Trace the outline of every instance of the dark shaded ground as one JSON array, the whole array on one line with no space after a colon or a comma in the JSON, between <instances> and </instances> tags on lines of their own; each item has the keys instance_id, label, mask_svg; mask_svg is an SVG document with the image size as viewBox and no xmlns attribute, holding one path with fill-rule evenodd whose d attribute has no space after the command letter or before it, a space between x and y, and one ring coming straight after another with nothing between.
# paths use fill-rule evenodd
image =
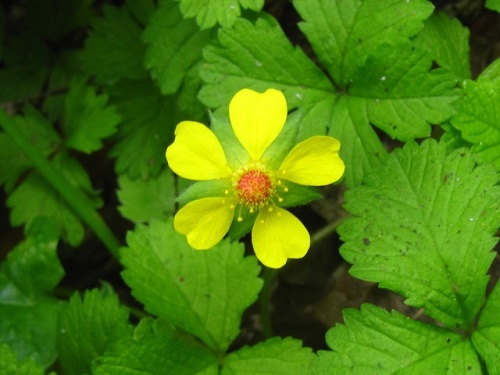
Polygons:
<instances>
[{"instance_id":1,"label":"dark shaded ground","mask_svg":"<svg viewBox=\"0 0 500 375\"><path fill-rule=\"evenodd\" d=\"M323 337L329 328L342 321L342 309L349 307L359 307L364 301L388 309L395 309L415 319L425 319L422 311L406 306L400 296L379 288L374 284L358 280L348 275L349 265L344 262L338 253L341 242L334 232L314 245L303 260L290 262L276 277L273 282L271 304L273 330L275 335L296 337L303 340L305 345L318 349L327 348ZM121 267L90 233L84 243L78 250L61 246L60 257L66 270L66 276L58 292L62 298L75 289L80 290L99 286L102 281L110 282L120 295L124 303L131 305L135 304L120 276ZM500 16L496 13L482 9L483 1L461 1L447 2L441 1L436 4L451 15L458 17L471 30L471 59L474 76L478 74L492 61L500 55ZM112 162L104 164L95 162L95 158L104 157L99 153L83 161L92 173L92 178L97 187L109 195L104 197L108 208L103 214L114 230L118 238L125 238L125 232L132 227L113 209L118 205L114 193L116 188ZM338 187L325 190L326 199L295 211L312 233L326 225L335 221L344 214L341 208L342 193ZM284 0L267 1L267 9L279 19L291 40L309 50L305 40L296 27L299 18L288 1ZM1 239L0 246L0 260L22 237L22 230L9 228L8 220L9 213L5 205L5 195L0 192L0 221ZM245 313L241 336L235 345L241 345L260 341L263 337L257 303ZM500 260L497 255L491 270L491 286L498 280L500 273Z\"/></svg>"}]
</instances>

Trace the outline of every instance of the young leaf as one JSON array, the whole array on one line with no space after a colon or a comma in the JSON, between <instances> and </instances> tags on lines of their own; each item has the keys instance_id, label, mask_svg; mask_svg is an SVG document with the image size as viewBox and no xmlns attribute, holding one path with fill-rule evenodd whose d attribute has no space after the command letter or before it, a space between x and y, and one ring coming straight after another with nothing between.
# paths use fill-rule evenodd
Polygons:
<instances>
[{"instance_id":1,"label":"young leaf","mask_svg":"<svg viewBox=\"0 0 500 375\"><path fill-rule=\"evenodd\" d=\"M173 214L175 206L175 185L173 176L170 170L166 168L158 177L151 177L148 179L143 179L131 180L128 176L124 175L119 177L118 182L120 187L117 193L119 201L122 203L118 208L122 215L129 220L136 222L147 222L153 219L163 219L172 214Z\"/></svg>"},{"instance_id":2,"label":"young leaf","mask_svg":"<svg viewBox=\"0 0 500 375\"><path fill-rule=\"evenodd\" d=\"M441 66L449 70L460 80L467 79L471 77L469 50L469 30L461 24L457 18L450 18L445 13L437 12L424 21L424 29L417 34L414 40L416 46L421 49L429 52L435 61Z\"/></svg>"},{"instance_id":3,"label":"young leaf","mask_svg":"<svg viewBox=\"0 0 500 375\"><path fill-rule=\"evenodd\" d=\"M229 354L225 359L220 375L236 375L262 373L262 374L289 375L305 375L311 373L311 363L315 357L310 348L302 347L300 340L289 338L281 338L275 337L251 347L245 347Z\"/></svg>"},{"instance_id":4,"label":"young leaf","mask_svg":"<svg viewBox=\"0 0 500 375\"><path fill-rule=\"evenodd\" d=\"M132 294L145 305L147 311L160 317L165 317L174 325L196 336L219 353L223 353L238 334L241 316L244 310L256 299L262 283L257 276L259 268L254 257L243 257L243 245L235 243L231 244L226 240L207 251L195 251L187 243L185 237L177 233L172 226L172 219L166 222L152 221L149 227L138 225L135 230L127 235L128 248L122 249L121 253L124 266L123 278L132 289Z\"/></svg>"},{"instance_id":5,"label":"young leaf","mask_svg":"<svg viewBox=\"0 0 500 375\"><path fill-rule=\"evenodd\" d=\"M245 9L248 8L255 11L259 11L263 8L264 0L227 0L222 2L219 0L176 0L180 2L180 10L185 18L189 18L196 17L196 21L201 29L211 28L217 23L223 26L231 26L241 13L240 6Z\"/></svg>"},{"instance_id":6,"label":"young leaf","mask_svg":"<svg viewBox=\"0 0 500 375\"><path fill-rule=\"evenodd\" d=\"M294 0L294 5L304 21L299 24L302 30L311 44L316 55L337 85L344 87L348 86L354 72L364 65L367 57L375 50L382 45L396 46L417 33L423 26L423 20L430 16L433 10L433 6L429 1L423 0L402 1L398 0L386 0L382 7L379 0L363 0L341 1L319 0Z\"/></svg>"},{"instance_id":7,"label":"young leaf","mask_svg":"<svg viewBox=\"0 0 500 375\"><path fill-rule=\"evenodd\" d=\"M201 50L212 38L212 31L200 31L195 22L183 18L176 3L172 1L162 0L157 10L153 15L143 35L143 39L148 46L144 62L147 68L151 70L152 77L156 80L163 94L173 94L178 90L186 74L201 58Z\"/></svg>"},{"instance_id":8,"label":"young leaf","mask_svg":"<svg viewBox=\"0 0 500 375\"><path fill-rule=\"evenodd\" d=\"M167 326L163 320L152 323L148 323L145 329L141 323L136 330L135 339L122 340L117 343L114 348L95 361L92 375L134 375L138 374L145 375L169 374L182 375L218 375L218 369L217 358L206 348L195 341L177 333Z\"/></svg>"},{"instance_id":9,"label":"young leaf","mask_svg":"<svg viewBox=\"0 0 500 375\"><path fill-rule=\"evenodd\" d=\"M500 375L500 317L498 313L500 310L500 283L497 282L495 287L489 296L478 320L476 330L472 335L472 341L476 349L479 353L481 357L486 364L488 370L488 374L493 375Z\"/></svg>"},{"instance_id":10,"label":"young leaf","mask_svg":"<svg viewBox=\"0 0 500 375\"><path fill-rule=\"evenodd\" d=\"M341 248L341 255L352 264L351 273L361 279L373 281L406 297L407 304L425 309L428 315L450 327L467 329L471 327L482 303L488 278L486 274L494 256L491 250L498 240L492 237L500 223L500 189L497 185L498 177L492 166L475 166L473 157L464 149L456 150L447 155L445 145L429 140L419 146L412 142L387 157L381 167L373 170L367 177L364 185L347 192L345 208L355 216L347 219L338 230L345 243Z\"/></svg>"},{"instance_id":11,"label":"young leaf","mask_svg":"<svg viewBox=\"0 0 500 375\"><path fill-rule=\"evenodd\" d=\"M451 121L454 127L461 131L463 139L473 144L471 149L478 157L481 162L490 163L494 163L499 169L500 165L500 112L498 108L498 104L500 100L500 80L491 80L487 78L481 79L477 81L466 81L464 95L457 104L457 113L452 117Z\"/></svg>"},{"instance_id":12,"label":"young leaf","mask_svg":"<svg viewBox=\"0 0 500 375\"><path fill-rule=\"evenodd\" d=\"M174 98L170 96L162 96L159 91L149 79L140 81L123 81L109 88L112 103L116 105L123 119L118 130L116 144L109 154L117 158L116 165L117 174L127 174L129 178L134 179L141 177L145 179L159 174L166 164L165 155L166 148L172 141L177 118L176 108Z\"/></svg>"},{"instance_id":13,"label":"young leaf","mask_svg":"<svg viewBox=\"0 0 500 375\"><path fill-rule=\"evenodd\" d=\"M64 373L69 375L90 374L92 361L109 349L120 339L127 339L132 337L132 328L128 321L128 311L120 305L116 294L105 295L97 289L85 293L83 299L75 293L60 314L58 328L58 346L60 362L64 370Z\"/></svg>"},{"instance_id":14,"label":"young leaf","mask_svg":"<svg viewBox=\"0 0 500 375\"><path fill-rule=\"evenodd\" d=\"M50 217L58 227L63 236L71 245L76 246L83 240L84 230L80 219L63 199L53 186L42 177L37 171L33 171L15 190L8 198L7 205L12 209L10 219L13 226L17 226L25 224L29 227L33 221L40 216ZM75 160L71 158L66 154L60 153L55 156L52 161L52 165L63 175L70 184L86 193L88 198L88 202L93 208L97 208L101 206L102 202L95 194L92 188L90 180L84 168Z\"/></svg>"},{"instance_id":15,"label":"young leaf","mask_svg":"<svg viewBox=\"0 0 500 375\"><path fill-rule=\"evenodd\" d=\"M141 41L142 29L135 16L142 8L131 8L127 5L132 2L128 0L126 5L119 8L111 5L104 5L102 17L92 19L89 35L85 41L85 45L80 57L85 71L97 77L100 82L112 82L122 78L131 79L138 79L147 77L147 71L143 65L143 61L146 47ZM143 1L146 10L151 1Z\"/></svg>"},{"instance_id":16,"label":"young leaf","mask_svg":"<svg viewBox=\"0 0 500 375\"><path fill-rule=\"evenodd\" d=\"M390 313L371 305L366 304L362 306L360 311L353 309L347 309L343 311L344 325L339 325L329 330L327 334L327 342L332 351L320 351L318 360L313 364L314 373L319 375L328 374L351 374L355 375L376 374L401 374L416 375L428 373L434 375L482 375L481 364L470 341L458 334L435 326L411 320L395 311Z\"/></svg>"},{"instance_id":17,"label":"young leaf","mask_svg":"<svg viewBox=\"0 0 500 375\"><path fill-rule=\"evenodd\" d=\"M35 363L32 359L28 359L24 361L19 361L17 357L15 352L10 349L8 345L2 343L0 346L0 373L4 375L44 375L45 373L44 369L40 366Z\"/></svg>"},{"instance_id":18,"label":"young leaf","mask_svg":"<svg viewBox=\"0 0 500 375\"><path fill-rule=\"evenodd\" d=\"M60 144L61 140L59 136L54 130L51 124L34 108L30 106L25 106L23 115L14 118L15 125L19 131L30 141L30 146L37 150L41 156L46 157L52 153ZM20 147L5 133L0 133L0 185L5 184L5 188L8 193L12 190L21 174L32 166L31 160L25 155Z\"/></svg>"},{"instance_id":19,"label":"young leaf","mask_svg":"<svg viewBox=\"0 0 500 375\"><path fill-rule=\"evenodd\" d=\"M63 127L67 138L66 142L67 146L86 153L90 153L101 148L103 139L115 133L117 124L120 122L120 117L114 106L108 106L108 96L105 94L97 95L95 88L86 85L83 80L72 82L69 93L66 95L63 122Z\"/></svg>"},{"instance_id":20,"label":"young leaf","mask_svg":"<svg viewBox=\"0 0 500 375\"><path fill-rule=\"evenodd\" d=\"M57 316L59 304L57 300L48 295L60 281L64 273L63 269L59 262L56 251L58 235L57 231L48 220L37 220L27 234L27 238L10 252L6 260L1 264L0 273L0 342L6 343L16 352L19 359L23 360L29 358L33 359L39 364L46 367L53 362L57 355L56 344Z\"/></svg>"}]
</instances>

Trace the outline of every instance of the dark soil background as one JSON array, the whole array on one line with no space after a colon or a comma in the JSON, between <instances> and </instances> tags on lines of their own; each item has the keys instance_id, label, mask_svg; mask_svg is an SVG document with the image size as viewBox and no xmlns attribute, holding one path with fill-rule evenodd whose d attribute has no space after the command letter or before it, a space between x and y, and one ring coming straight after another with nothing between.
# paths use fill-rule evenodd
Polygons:
<instances>
[{"instance_id":1,"label":"dark soil background","mask_svg":"<svg viewBox=\"0 0 500 375\"><path fill-rule=\"evenodd\" d=\"M280 336L292 336L303 340L304 345L317 349L327 349L324 337L327 330L334 325L342 322L342 309L350 307L356 308L366 302L391 310L395 309L414 319L428 320L422 311L406 306L402 298L394 293L378 288L376 284L358 280L349 275L349 265L344 262L338 252L341 242L333 230L329 235L314 244L305 258L301 260L291 260L274 278L270 303L273 334ZM119 294L123 303L133 307L139 307L130 295L130 291L120 278L121 266L108 253L94 236L89 231L84 242L77 250L61 244L59 254L67 275L56 292L62 298L66 298L75 290L82 290L101 286L103 282L111 284ZM500 14L484 9L484 1L462 0L458 1L434 1L436 7L461 21L470 30L471 60L473 75L477 76L487 65L500 56ZM127 231L133 227L117 213L116 184L113 162L106 155L108 150L104 150L80 160L90 173L95 187L104 193L105 207L101 212L119 239L124 239ZM304 222L314 238L317 231L329 224L334 223L347 214L342 209L342 187L324 188L325 199L295 210L295 214ZM300 45L306 53L310 53L310 47L298 28L296 23L301 20L288 0L266 1L266 10L276 17L293 43ZM5 258L8 251L22 239L22 229L10 227L5 193L0 191L0 260ZM263 338L258 302L245 313L241 334L234 346L256 343ZM500 274L500 260L497 256L490 271L491 277L490 289L498 279ZM387 145L396 146L392 140L386 138Z\"/></svg>"}]
</instances>

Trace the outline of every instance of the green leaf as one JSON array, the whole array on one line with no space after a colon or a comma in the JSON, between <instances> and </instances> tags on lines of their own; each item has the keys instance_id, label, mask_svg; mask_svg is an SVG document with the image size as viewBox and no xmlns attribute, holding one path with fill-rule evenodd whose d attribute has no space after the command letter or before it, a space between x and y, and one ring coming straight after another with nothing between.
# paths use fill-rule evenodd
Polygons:
<instances>
[{"instance_id":1,"label":"green leaf","mask_svg":"<svg viewBox=\"0 0 500 375\"><path fill-rule=\"evenodd\" d=\"M498 313L500 310L500 283L497 282L484 307L479 318L475 332L472 335L472 341L476 349L485 363L487 367L489 375L496 375L500 374L500 317Z\"/></svg>"},{"instance_id":2,"label":"green leaf","mask_svg":"<svg viewBox=\"0 0 500 375\"><path fill-rule=\"evenodd\" d=\"M425 52L414 48L411 44L407 43L395 49L385 45L374 51L372 55L367 59L367 64L355 73L349 92L348 100L360 101L365 109L369 121L392 137L404 141L429 136L431 131L430 123L439 123L449 118L455 112L451 104L458 97L454 89L457 79L445 69L431 69L432 64L431 57Z\"/></svg>"},{"instance_id":3,"label":"green leaf","mask_svg":"<svg viewBox=\"0 0 500 375\"><path fill-rule=\"evenodd\" d=\"M27 105L24 109L24 114L14 118L15 125L19 131L30 141L30 146L37 150L42 156L47 157L60 145L61 141L59 136L53 128L51 123L46 120L36 109ZM0 133L0 185L5 184L5 188L8 193L12 190L21 174L33 166L32 161L25 155L20 147L5 133Z\"/></svg>"},{"instance_id":4,"label":"green leaf","mask_svg":"<svg viewBox=\"0 0 500 375\"><path fill-rule=\"evenodd\" d=\"M320 351L318 360L313 365L314 373L320 375L325 374L351 374L356 375L377 374L381 375L398 374L418 375L428 373L434 375L478 375L483 374L480 362L470 342L460 335L443 328L411 320L396 311L390 313L371 305L366 304L362 306L360 311L352 309L343 310L344 325L339 325L329 330L326 337L328 345L333 351Z\"/></svg>"},{"instance_id":5,"label":"green leaf","mask_svg":"<svg viewBox=\"0 0 500 375\"><path fill-rule=\"evenodd\" d=\"M415 46L429 52L435 61L441 66L451 71L460 80L467 79L471 77L470 64L469 31L466 27L462 26L459 20L455 18L450 18L445 13L439 12L435 12L431 17L424 21L424 29L418 33L414 40Z\"/></svg>"},{"instance_id":6,"label":"green leaf","mask_svg":"<svg viewBox=\"0 0 500 375\"><path fill-rule=\"evenodd\" d=\"M8 345L4 344L0 344L0 373L4 375L44 375L45 373L44 369L40 366L35 363L32 359L28 359L24 361L20 361L18 360L15 352L10 349Z\"/></svg>"},{"instance_id":7,"label":"green leaf","mask_svg":"<svg viewBox=\"0 0 500 375\"><path fill-rule=\"evenodd\" d=\"M122 78L131 79L138 79L147 77L147 71L143 64L146 47L141 40L142 34L142 28L137 19L137 15L145 12L144 8L152 7L151 0L145 1L142 7L137 7L137 0L132 8L128 5L133 2L129 0L126 5L119 8L111 5L104 5L102 16L94 18L91 23L91 30L85 42L84 48L80 56L83 68L88 73L94 75L102 82L112 82Z\"/></svg>"},{"instance_id":8,"label":"green leaf","mask_svg":"<svg viewBox=\"0 0 500 375\"><path fill-rule=\"evenodd\" d=\"M429 1L423 0L402 1L398 0L386 0L382 7L379 0L355 0L349 1L311 0L294 0L294 5L304 21L299 24L301 29L311 44L316 55L337 85L344 87L348 86L355 71L365 64L366 58L375 50L382 45L387 44L393 47L405 42L408 38L415 35L423 26L423 20L430 16L433 10L433 6Z\"/></svg>"},{"instance_id":9,"label":"green leaf","mask_svg":"<svg viewBox=\"0 0 500 375\"><path fill-rule=\"evenodd\" d=\"M244 310L255 301L263 282L258 278L259 268L254 257L243 257L243 245L238 243L231 244L226 240L207 251L195 251L187 243L185 237L173 230L172 219L166 222L152 221L149 227L138 225L135 230L127 235L128 248L122 249L121 253L124 266L123 278L132 289L132 293L145 307L147 311L160 317L164 317L177 327L196 336L219 353L224 353L238 334L241 316Z\"/></svg>"},{"instance_id":10,"label":"green leaf","mask_svg":"<svg viewBox=\"0 0 500 375\"><path fill-rule=\"evenodd\" d=\"M202 30L213 27L218 23L222 26L231 26L241 14L240 6L245 9L249 8L254 11L261 11L264 5L264 0L226 0L222 1L218 0L176 0L180 2L180 10L185 18L191 18L196 17L196 21Z\"/></svg>"},{"instance_id":11,"label":"green leaf","mask_svg":"<svg viewBox=\"0 0 500 375\"><path fill-rule=\"evenodd\" d=\"M315 357L310 348L302 347L300 340L289 338L279 338L275 337L251 347L245 347L229 354L225 359L220 375L232 375L255 374L258 368L258 373L264 374L303 375L312 373L310 367L312 361Z\"/></svg>"},{"instance_id":12,"label":"green leaf","mask_svg":"<svg viewBox=\"0 0 500 375\"><path fill-rule=\"evenodd\" d=\"M126 218L135 222L147 222L153 219L162 219L173 214L175 207L175 197L176 193L175 188L174 178L170 170L166 168L158 177L151 177L148 179L143 179L131 180L127 175L119 176L118 183L120 188L117 192L118 198L121 204L118 208L121 214Z\"/></svg>"},{"instance_id":13,"label":"green leaf","mask_svg":"<svg viewBox=\"0 0 500 375\"><path fill-rule=\"evenodd\" d=\"M151 70L152 78L156 80L163 94L173 94L178 90L185 76L201 59L202 48L212 39L212 31L200 31L194 21L183 18L175 2L168 0L161 1L157 10L153 15L143 35L144 42L148 45L144 62L147 68Z\"/></svg>"},{"instance_id":14,"label":"green leaf","mask_svg":"<svg viewBox=\"0 0 500 375\"><path fill-rule=\"evenodd\" d=\"M70 90L65 99L65 106L63 120L63 127L67 137L66 142L68 147L87 153L95 151L102 147L102 139L108 137L116 132L116 126L120 121L120 117L115 107L108 105L108 95L104 94L97 95L96 88L87 86L83 80L79 80L72 83Z\"/></svg>"},{"instance_id":15,"label":"green leaf","mask_svg":"<svg viewBox=\"0 0 500 375\"><path fill-rule=\"evenodd\" d=\"M0 273L0 342L8 344L16 353L20 360L31 358L41 365L46 367L52 363L57 356L56 343L58 301L48 295L63 277L64 271L58 259L56 250L57 246L58 232L48 220L37 220L32 226L27 234L27 238L10 252L6 260L1 264Z\"/></svg>"},{"instance_id":16,"label":"green leaf","mask_svg":"<svg viewBox=\"0 0 500 375\"><path fill-rule=\"evenodd\" d=\"M381 287L391 289L407 298L406 304L424 308L428 315L450 327L467 329L471 327L483 301L488 278L486 274L494 256L491 251L498 239L492 237L500 223L500 189L497 185L498 177L492 166L476 166L470 153L464 149L455 150L448 155L444 144L429 140L418 146L414 143L408 143L403 149L396 150L384 160L384 165L374 170L367 177L364 185L346 192L346 209L354 216L345 221L338 230L345 244L341 248L341 255L352 264L351 273L361 279L378 282Z\"/></svg>"},{"instance_id":17,"label":"green leaf","mask_svg":"<svg viewBox=\"0 0 500 375\"><path fill-rule=\"evenodd\" d=\"M500 12L500 0L486 0L486 5L485 3L486 8L499 12Z\"/></svg>"},{"instance_id":18,"label":"green leaf","mask_svg":"<svg viewBox=\"0 0 500 375\"><path fill-rule=\"evenodd\" d=\"M457 113L452 117L451 121L454 127L461 131L463 140L464 139L472 144L471 152L475 153L480 161L486 163L494 163L499 169L500 165L500 113L498 110L498 103L500 99L500 80L480 79L476 82L470 80L466 82L465 87L464 95L457 104Z\"/></svg>"},{"instance_id":19,"label":"green leaf","mask_svg":"<svg viewBox=\"0 0 500 375\"><path fill-rule=\"evenodd\" d=\"M119 341L115 347L104 355L96 360L94 364L93 375L134 375L138 374L145 375L171 374L180 375L218 375L217 359L209 350L193 340L176 333L162 321L156 321L153 325L148 323L146 328L140 326L136 331L136 339L132 339ZM148 326L152 326L149 333Z\"/></svg>"},{"instance_id":20,"label":"green leaf","mask_svg":"<svg viewBox=\"0 0 500 375\"><path fill-rule=\"evenodd\" d=\"M116 165L116 172L121 175L126 173L132 180L140 177L145 179L151 176L158 176L166 164L165 153L166 148L173 140L174 129L179 116L173 96L162 96L152 82L148 80L142 81L123 81L110 88L111 100L117 107L122 119L117 135L117 142L109 154L117 158Z\"/></svg>"},{"instance_id":21,"label":"green leaf","mask_svg":"<svg viewBox=\"0 0 500 375\"><path fill-rule=\"evenodd\" d=\"M71 245L76 246L83 240L84 230L79 217L74 212L50 183L45 180L37 171L33 171L29 175L14 191L9 197L6 204L11 208L11 214L10 219L13 226L17 226L25 224L29 227L33 221L40 216L48 217L55 222L63 236ZM89 199L88 202L92 207L97 208L101 206L102 202L96 195L92 188L90 180L85 169L75 160L63 153L59 153L53 158L52 163L55 169L59 171L71 185L86 193Z\"/></svg>"},{"instance_id":22,"label":"green leaf","mask_svg":"<svg viewBox=\"0 0 500 375\"><path fill-rule=\"evenodd\" d=\"M297 139L299 141L314 135L327 133L339 139L342 144L340 155L346 163L345 182L350 186L359 184L366 172L380 163L379 159L385 152L383 146L371 125L375 124L391 136L406 140L430 135L430 124L444 121L454 112L451 103L458 96L454 89L456 82L454 75L441 69L431 70L433 60L424 51L413 51L406 37L395 46L380 41L372 45L362 43L360 47L367 56L363 60L365 65L349 65L346 87L337 87L332 86L331 80L298 49L294 48L274 21L259 19L254 25L247 20L239 20L230 28L225 28L219 31L219 43L212 43L204 49L204 63L199 73L205 82L199 97L205 105L226 112L228 104L233 95L243 87L263 91L270 87L282 90L287 98L289 110L300 108L302 114L301 125ZM332 14L322 15L314 11L311 16L319 17L317 27L321 28L321 21ZM381 14L372 16L378 19L386 16L382 8L377 5ZM316 27L314 22L309 28Z\"/></svg>"},{"instance_id":23,"label":"green leaf","mask_svg":"<svg viewBox=\"0 0 500 375\"><path fill-rule=\"evenodd\" d=\"M132 337L132 327L128 322L128 310L120 305L117 294L104 294L95 288L94 290L86 292L82 300L79 294L74 294L68 303L60 313L58 328L58 346L60 362L65 374L71 375L90 374L92 361L102 355L115 344L118 340Z\"/></svg>"}]
</instances>

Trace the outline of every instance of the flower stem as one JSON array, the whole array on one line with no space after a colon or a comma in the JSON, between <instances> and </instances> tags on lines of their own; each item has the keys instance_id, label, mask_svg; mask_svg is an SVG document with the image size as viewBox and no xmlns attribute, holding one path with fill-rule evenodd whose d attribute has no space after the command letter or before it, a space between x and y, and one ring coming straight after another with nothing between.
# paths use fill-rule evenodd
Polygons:
<instances>
[{"instance_id":1,"label":"flower stem","mask_svg":"<svg viewBox=\"0 0 500 375\"><path fill-rule=\"evenodd\" d=\"M260 303L260 314L263 333L266 339L272 337L272 329L270 307L270 301L272 286L274 279L277 274L277 270L266 267L263 268L263 274L264 284L260 294L259 305Z\"/></svg>"},{"instance_id":2,"label":"flower stem","mask_svg":"<svg viewBox=\"0 0 500 375\"><path fill-rule=\"evenodd\" d=\"M311 246L312 246L320 242L335 232L344 219L345 218L342 218L337 220L330 223L314 233L311 237Z\"/></svg>"},{"instance_id":3,"label":"flower stem","mask_svg":"<svg viewBox=\"0 0 500 375\"><path fill-rule=\"evenodd\" d=\"M51 165L49 161L34 148L26 137L19 131L17 126L13 119L6 114L3 110L0 110L0 125L4 130L31 160L37 170L54 188L64 199L68 205L93 231L114 257L118 258L118 251L120 244L108 226L97 212L93 209L86 196L79 190L74 187Z\"/></svg>"}]
</instances>

